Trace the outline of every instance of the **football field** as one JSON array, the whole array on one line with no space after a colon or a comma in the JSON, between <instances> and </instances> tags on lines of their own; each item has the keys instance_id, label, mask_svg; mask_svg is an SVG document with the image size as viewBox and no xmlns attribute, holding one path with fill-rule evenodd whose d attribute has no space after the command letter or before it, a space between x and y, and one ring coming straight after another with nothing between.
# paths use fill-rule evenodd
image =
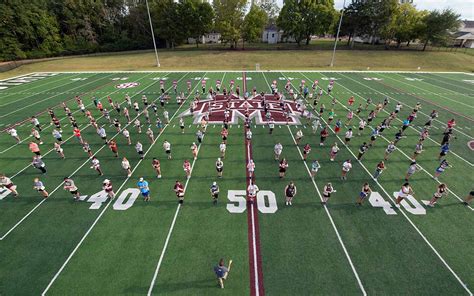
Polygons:
<instances>
[{"instance_id":1,"label":"football field","mask_svg":"<svg viewBox=\"0 0 474 296\"><path fill-rule=\"evenodd\" d=\"M272 71L184 72L109 72L33 73L0 81L0 170L17 186L18 198L5 188L0 188L0 295L115 295L119 294L228 295L472 295L474 291L474 203L464 204L464 200L474 189L474 74L458 72L322 72ZM423 128L433 110L440 114L432 122L422 153L416 157L417 171L408 179L413 191L397 208L395 203ZM31 165L33 154L30 149L33 115L37 116L42 129L40 150L47 172L43 174ZM372 177L389 144L418 103L422 106L385 163L386 168L376 180ZM450 166L436 179L432 178L439 165L440 144L448 121L454 118L456 122L446 158ZM104 176L91 168L91 159L73 133L72 123L66 114L63 103L70 109L84 140L100 163ZM363 156L357 161L360 146L371 141L372 131L396 109L397 102L401 104L400 111ZM119 157L115 157L77 103L79 98L99 126L105 127L108 139L117 141ZM53 149L55 140L48 108L52 108L61 125L65 160ZM213 270L220 258L233 261L224 289L220 289ZM222 179L216 173L216 161L220 156L224 118L228 127ZM283 148L281 156L289 162L285 177L279 178L279 161L275 160L274 147L279 142ZM359 136L359 121L381 105L386 98L388 102ZM73 179L80 193L78 202L63 188L65 176ZM427 205L440 183L447 184L447 193L431 207ZM118 130L94 104L95 97L122 126ZM292 180L298 190L290 206L285 203L285 188ZM140 177L149 183L151 200L145 202L137 185ZM41 179L50 195L46 199L32 187L35 176ZM116 196L109 199L101 187L105 178L111 180ZM360 206L356 204L365 181L373 190ZM335 190L326 204L322 203L324 186L331 182ZM177 179L184 186L184 203L179 203L174 188ZM353 164L346 181L341 179L341 167L347 159ZM219 187L219 198L215 205L209 190L214 181ZM129 177L121 165L122 157L129 159L132 172ZM152 163L153 158L160 160L162 177L158 178ZM248 187L253 182L260 188L255 198L250 197ZM334 161L330 161L330 151L335 142L340 147ZM320 132L326 126L329 133L324 145L320 145ZM182 164L187 159L191 165L190 178L186 177ZM313 179L311 175L313 160L319 161L320 168ZM143 159L135 150L137 140L143 144ZM138 106L138 112L124 100L127 94ZM171 160L163 147L165 140L171 144ZM12 127L18 131L19 144L8 132ZM347 144L344 135L353 128L353 137ZM108 97L120 107L120 113L109 105ZM255 163L255 170L250 179L249 160ZM123 133L124 127L130 132L131 146ZM145 133L149 127L155 133L152 141ZM123 114L125 106L130 112L130 124ZM193 158L192 143L197 144L197 157ZM148 123L143 112L147 105L150 119ZM338 119L343 123L337 133L335 125ZM202 143L196 138L200 129L203 133ZM354 112L352 121L346 117L350 109ZM140 120L141 134L133 123ZM284 98L277 98L272 91L282 94ZM312 149L304 153L306 143ZM185 101L177 103L178 94ZM208 96L211 87L216 95ZM320 113L319 126L314 122ZM347 103L352 95L355 103ZM269 121L275 125L271 133Z\"/></svg>"}]
</instances>

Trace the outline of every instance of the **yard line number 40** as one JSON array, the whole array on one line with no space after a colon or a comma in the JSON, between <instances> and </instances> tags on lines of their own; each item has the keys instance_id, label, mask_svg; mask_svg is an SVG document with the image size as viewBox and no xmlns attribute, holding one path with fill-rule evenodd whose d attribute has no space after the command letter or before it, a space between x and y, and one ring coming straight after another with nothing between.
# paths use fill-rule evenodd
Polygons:
<instances>
[{"instance_id":1,"label":"yard line number 40","mask_svg":"<svg viewBox=\"0 0 474 296\"><path fill-rule=\"evenodd\" d=\"M243 213L247 208L247 194L245 190L228 190L227 197L230 202L226 205L226 209L231 213ZM274 214L278 209L278 207L275 193L267 190L262 190L258 192L256 199L258 210L264 214ZM121 192L113 204L113 209L123 211L131 208L141 193L138 188L128 188ZM368 200L373 207L380 208L388 215L397 215L397 213L389 202L384 199L380 193L373 191ZM401 202L401 206L408 212L414 215L426 215L426 209L412 196L410 195ZM86 200L91 203L90 209L96 210L101 208L102 204L108 200L107 194L103 190L92 195L87 200L87 196L81 196L80 200ZM0 201L12 192L5 188L0 189ZM398 197L398 192L393 193L394 198Z\"/></svg>"}]
</instances>

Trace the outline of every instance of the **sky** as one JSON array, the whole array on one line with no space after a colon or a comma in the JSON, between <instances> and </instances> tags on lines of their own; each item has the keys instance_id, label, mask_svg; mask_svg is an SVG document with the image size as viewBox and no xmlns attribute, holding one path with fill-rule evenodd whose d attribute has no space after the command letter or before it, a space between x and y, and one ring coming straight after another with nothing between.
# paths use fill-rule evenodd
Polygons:
<instances>
[{"instance_id":1,"label":"sky","mask_svg":"<svg viewBox=\"0 0 474 296\"><path fill-rule=\"evenodd\" d=\"M433 10L436 9L442 9L450 7L456 12L461 15L461 19L474 20L474 0L414 0L415 6L419 9ZM334 0L336 8L338 9L342 8L344 0ZM277 0L278 5L282 7L283 0ZM346 4L351 2L351 0L346 0Z\"/></svg>"}]
</instances>

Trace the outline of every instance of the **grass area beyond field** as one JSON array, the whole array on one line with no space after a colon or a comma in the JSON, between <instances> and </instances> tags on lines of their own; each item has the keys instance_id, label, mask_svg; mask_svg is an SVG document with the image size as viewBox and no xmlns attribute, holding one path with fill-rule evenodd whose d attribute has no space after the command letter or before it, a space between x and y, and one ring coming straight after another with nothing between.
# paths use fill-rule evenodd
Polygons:
<instances>
[{"instance_id":1,"label":"grass area beyond field","mask_svg":"<svg viewBox=\"0 0 474 296\"><path fill-rule=\"evenodd\" d=\"M209 58L186 53L180 58L163 55L163 63L204 65L200 71L35 73L0 83L0 173L5 173L17 185L20 196L16 198L6 190L0 188L0 295L116 295L120 294L215 295L302 295L471 295L474 290L474 229L474 205L465 206L462 201L474 187L474 152L469 144L474 138L473 112L474 76L469 73L362 72L248 71L208 72L216 63L232 66L240 52L226 53ZM119 70L140 65L151 70L152 54L124 56L75 58L43 63L57 70L94 65L98 69L122 60ZM433 109L439 112L423 144L424 150L416 159L420 169L409 179L415 193L398 207L393 202L402 184L421 131ZM387 168L376 181L372 176L388 145L418 102L422 105L416 117L385 164ZM40 148L47 170L46 174L31 166L32 154L28 148L32 126L28 118L36 113L42 127ZM432 178L439 163L440 144L447 121L454 117L457 123L447 159L451 166L436 180ZM400 112L359 161L355 158L362 143L370 141L372 129L393 111L398 101L402 106ZM91 166L91 160L73 133L63 102L70 108L84 139L100 162L104 175L100 176ZM283 112L278 101L268 94L265 99L276 122L274 130L270 132L259 93L271 94L271 84L284 94L288 113ZM76 95L111 139L117 140L119 157L115 156L77 105ZM54 140L47 108L52 108L62 126L65 160L53 150ZM282 68L312 65L313 52L302 61L276 51L271 60L273 66L283 62ZM220 258L234 261L223 290L218 288L213 268ZM247 202L248 166L250 158L256 163L252 179L260 189L254 203ZM360 118L365 118L384 98L389 101L369 126L357 135ZM274 145L280 142L289 165L284 178L279 178L279 163L274 157ZM225 155L221 155L223 120L227 102L231 113ZM70 175L80 190L80 201L75 201L63 187L63 178ZM440 182L447 184L449 191L433 208L426 206ZM152 200L145 203L136 187L140 176L149 182ZM97 98L121 124L119 131L94 104L93 98ZM298 94L303 83L314 96L321 91L322 96L317 103L309 96L292 100L289 92ZM291 206L285 204L284 189L291 180L296 184L297 192ZM35 176L43 181L50 196L45 200L32 188ZM102 183L106 178L112 181L116 194L115 200L108 199L102 192ZM356 205L362 185L368 182L373 192L360 207ZM322 191L329 181L336 189L326 205L321 204ZM173 189L177 179L185 186L184 204L180 204ZM213 181L220 186L218 202L214 206L209 191ZM353 166L345 180L341 180L341 167L345 160L351 160ZM202 143L197 140L198 130L203 129L201 118L210 112ZM243 118L248 111L250 118L251 141L247 139ZM219 179L215 166L218 157L224 157L223 177ZM158 178L152 166L152 158L160 159L162 177ZM5 130L13 125L22 140L18 144ZM240 90L240 97L224 97L222 88ZM222 86L215 99L207 98L209 87L216 89L219 80ZM324 145L320 145L321 126L328 126L329 135ZM122 167L122 156L130 161L132 172L129 177ZM322 165L313 180L310 175L314 159ZM191 162L191 176L187 179L182 165L186 159ZM336 143L340 149L334 160L330 160L330 147ZM355 111L360 104L362 110L348 123L348 109ZM345 145L344 135L352 127L355 136ZM142 110L155 102L157 111L149 107L149 124ZM171 142L171 159L163 148L164 140ZM126 94L138 105L138 112L125 101ZM134 147L138 141L143 144L143 160ZM319 127L313 121L324 103ZM120 105L120 112L110 106L107 97ZM130 111L131 123L122 115L126 106ZM179 105L176 96L182 92L186 101ZM312 146L304 162L303 146ZM128 144L123 128L130 132L132 145ZM198 144L198 154L194 160L191 147ZM342 120L340 133L334 131L337 120ZM152 141L145 133L149 127L155 135ZM167 102L159 99L163 92L167 92ZM304 134L298 144L296 136L300 130ZM347 101L352 95L355 101L352 106ZM328 122L331 109L335 120ZM42 64L24 66L30 70ZM247 90L250 94L247 100L242 97ZM377 58L380 65L390 62ZM332 80L335 87L327 93ZM200 99L191 105L198 93Z\"/></svg>"},{"instance_id":2,"label":"grass area beyond field","mask_svg":"<svg viewBox=\"0 0 474 296\"><path fill-rule=\"evenodd\" d=\"M223 69L234 70L254 70L256 63L260 64L262 70L294 69L307 70L321 69L358 70L372 70L445 71L463 71L470 72L474 71L474 56L462 53L450 52L387 51L381 51L343 50L337 51L334 69L329 67L332 52L327 50L272 50L268 51L260 50L255 51L249 50L242 51L216 50L167 51L159 51L161 66L160 70L166 71L179 70L219 70ZM146 70L157 70L154 52L133 52L135 53L103 55L84 57L69 57L61 59L28 64L7 72L0 73L0 79L32 72L49 71L123 71Z\"/></svg>"}]
</instances>

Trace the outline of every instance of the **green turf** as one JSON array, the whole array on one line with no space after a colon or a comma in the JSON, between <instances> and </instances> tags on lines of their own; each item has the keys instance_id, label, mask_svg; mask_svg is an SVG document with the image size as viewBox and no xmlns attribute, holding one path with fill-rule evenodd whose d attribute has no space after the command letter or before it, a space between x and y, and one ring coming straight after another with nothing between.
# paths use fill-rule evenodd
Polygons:
<instances>
[{"instance_id":1,"label":"green turf","mask_svg":"<svg viewBox=\"0 0 474 296\"><path fill-rule=\"evenodd\" d=\"M243 88L240 72L202 72L123 73L91 73L61 74L0 90L0 129L53 106L63 125L65 160L60 159L53 150L43 157L49 173L41 177L49 191L57 189L45 202L32 187L32 179L40 173L30 165L31 155L27 146L31 124L27 122L17 127L23 142L16 146L10 135L0 132L0 170L11 176L21 171L12 181L18 185L21 197L15 199L10 195L0 201L0 295L23 294L41 294L52 281L47 294L63 295L74 294L147 294L159 261L160 266L153 289L153 294L209 295L218 294L247 295L251 290L247 212L233 215L226 210L228 190L243 190L246 186L246 161L243 122L230 128L223 178L217 179L214 166L219 150L221 124L209 125L187 186L185 202L179 209L173 187L175 180L185 181L182 163L184 159L192 159L190 147L198 127L187 116L185 133L181 134L177 116L188 108L193 95L188 96L184 106L176 105L174 95L166 107L172 119L160 136L154 124L156 116L150 111L156 141L152 143L130 125L133 142L140 140L148 154L141 163L134 148L101 117L98 121L106 126L108 137L116 136L121 156L126 156L135 170L129 180L116 159L78 109L73 98L79 94L97 119L100 112L93 108L92 97L97 95L108 108L107 95L122 103L126 92L142 106L140 97L144 94L152 101L158 99L160 89L157 77L166 78L166 88L170 88L172 80L178 80L178 89L185 92L188 79L193 83L193 91L200 90L199 77L208 77L208 88L219 79L226 86L232 79ZM277 80L281 91L289 78L295 91L303 78L310 85L317 78L324 92L329 82L321 78L337 78L332 95L338 99L334 107L336 117L345 121L347 100L353 94L356 106L370 96L376 104L388 96L391 102L373 122L378 123L393 110L397 100L405 104L398 118L403 120L418 101L422 103L421 113L386 163L387 169L376 184L369 176L383 155L388 141L393 139L396 128L386 129L359 164L355 159L347 181L339 180L342 161L353 158L360 144L369 140L369 127L359 136L355 136L347 147L340 141L348 127L344 125L337 138L332 129L325 146L319 146L319 130L315 136L304 118L299 126L277 126L271 136L266 126L253 126L253 157L256 164L256 181L261 190L269 190L276 194L278 209L274 214L258 213L264 286L268 295L287 295L292 294L359 295L363 288L368 294L457 295L468 294L447 266L473 291L474 256L471 249L474 239L472 208L464 206L456 197L464 198L472 189L474 156L467 144L473 137L472 98L474 90L472 75L457 73L296 72L248 72L247 89L270 92L268 83ZM416 173L411 180L417 202L430 199L438 183L430 177L438 164L439 142L447 120L455 116L458 126L448 159L452 166L439 178L453 191L433 208L424 207L427 215L413 215L405 209L395 209L397 215L386 215L382 209L373 207L367 201L361 208L354 205L362 184L367 182L386 199L400 187L426 116L434 108L440 115L424 144L425 150L416 160L425 170ZM129 210L121 211L112 208L115 201L103 203L99 209L91 211L89 201L75 202L60 186L63 177L72 174L83 196L100 192L103 178L111 179L116 189L134 188L139 177L143 176L151 183L152 201L145 204L140 196ZM91 168L87 155L73 137L70 124L59 104L65 100L72 110L83 134L100 160L105 176L100 178ZM217 288L212 268L220 257L235 261L224 292ZM307 162L318 159L322 166L313 184L299 153L306 142L313 146ZM278 141L284 145L283 154L290 162L285 179L278 178L278 164L273 158L273 147ZM38 116L44 126L42 152L47 153L54 143L48 113ZM295 182L299 192L291 208L284 205L283 189L290 180ZM327 182L332 182L337 190L330 200L326 210L321 204L318 193ZM212 205L208 187L217 180L221 191L218 206ZM153 157L161 159L163 178L158 180L150 164ZM167 160L161 144L166 139L172 143L173 159ZM341 149L334 162L329 161L329 148L336 141ZM126 82L140 82L136 88L119 89L114 86ZM292 136L300 129L305 133L302 142L296 146ZM325 92L321 101L326 105L324 121L332 99ZM351 125L356 130L359 119L355 116ZM391 125L400 126L401 122L396 118ZM128 77L122 81L111 80L117 77ZM312 102L308 100L307 108L312 111ZM369 112L364 110L359 116L366 117ZM163 109L159 108L158 115L162 118ZM138 115L131 109L132 118Z\"/></svg>"}]
</instances>

